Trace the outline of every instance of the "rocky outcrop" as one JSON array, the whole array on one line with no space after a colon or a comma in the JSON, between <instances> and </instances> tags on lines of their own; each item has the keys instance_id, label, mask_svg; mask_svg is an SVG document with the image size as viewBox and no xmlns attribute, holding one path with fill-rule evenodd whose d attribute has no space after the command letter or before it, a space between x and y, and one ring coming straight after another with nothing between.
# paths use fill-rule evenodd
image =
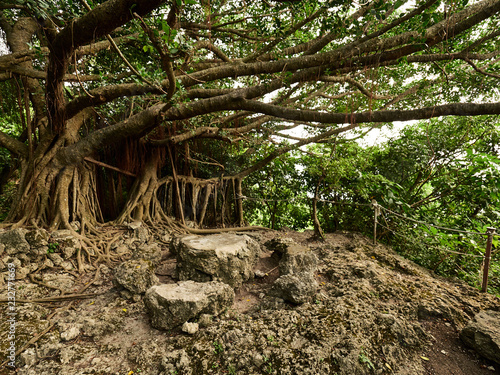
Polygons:
<instances>
[{"instance_id":1,"label":"rocky outcrop","mask_svg":"<svg viewBox=\"0 0 500 375\"><path fill-rule=\"evenodd\" d=\"M270 295L281 298L286 301L296 304L301 304L310 301L316 292L318 285L314 277L311 273L297 273L295 274L289 274L279 277L274 283L270 292Z\"/></svg>"},{"instance_id":2,"label":"rocky outcrop","mask_svg":"<svg viewBox=\"0 0 500 375\"><path fill-rule=\"evenodd\" d=\"M115 270L115 283L123 287L134 294L138 294L145 293L148 289L159 281L155 274L153 265L151 261L142 259L136 259L134 260L130 260L119 265Z\"/></svg>"},{"instance_id":3,"label":"rocky outcrop","mask_svg":"<svg viewBox=\"0 0 500 375\"><path fill-rule=\"evenodd\" d=\"M296 244L290 244L287 248L283 255L279 264L280 275L295 274L305 273L314 274L317 268L318 262L316 255L312 251L306 247Z\"/></svg>"},{"instance_id":4,"label":"rocky outcrop","mask_svg":"<svg viewBox=\"0 0 500 375\"><path fill-rule=\"evenodd\" d=\"M150 261L155 267L159 264L162 258L161 249L157 243L140 243L136 248L132 250L132 259L141 259Z\"/></svg>"},{"instance_id":5,"label":"rocky outcrop","mask_svg":"<svg viewBox=\"0 0 500 375\"><path fill-rule=\"evenodd\" d=\"M66 312L50 316L55 308L39 304L23 303L16 304L16 340L19 347L55 323L36 343L18 356L16 362L18 375L80 375L84 372L99 374L128 374L132 372L151 375L184 374L298 374L305 375L328 374L386 374L415 375L433 373L428 367L433 359L429 351L437 348L440 338L422 319L430 319L460 330L480 311L498 310L499 298L463 284L436 278L382 245L373 246L372 241L355 234L326 234L327 242L309 240L307 233L289 233L288 235L318 257L318 271L301 267L298 258L288 263L285 256L291 240L280 255L282 272L287 272L288 266L295 264L277 285L293 277L305 280L300 271L309 270L319 285L310 302L292 305L279 298L269 297L268 293L277 274L278 254L263 253L256 268L271 270L260 279L244 284L232 306L229 301L214 313L209 308L222 305L215 300L215 292L207 291L206 312L185 314L176 327L166 332L151 328L150 317L144 311L144 297L135 294L133 299L125 300L115 293L111 284L112 271L101 264L97 279L86 291L91 297L72 304ZM93 275L80 279L76 273L66 273L59 269L47 268L34 280L72 292ZM60 291L27 280L17 283L16 297L25 300L60 295ZM152 236L144 243L136 239L132 228L108 248L115 258L129 255L145 243L153 243ZM460 350L456 347L433 353L438 360L445 358L451 359ZM191 290L186 287L179 293L189 311ZM264 241L284 233L263 232L260 241ZM17 267L26 260L18 253L8 257L14 259ZM0 332L8 332L8 320L0 318ZM479 368L486 360L478 359L478 372L468 371L468 375L489 371ZM7 352L7 340L0 340L0 352ZM6 288L0 286L0 297L6 298ZM219 284L232 295L231 286ZM192 282L181 282L169 286L175 288L183 284ZM45 250L44 258L53 264ZM455 340L444 343L455 345ZM58 249L53 253L62 256Z\"/></svg>"},{"instance_id":6,"label":"rocky outcrop","mask_svg":"<svg viewBox=\"0 0 500 375\"><path fill-rule=\"evenodd\" d=\"M177 273L179 280L192 280L200 282L215 281L223 282L237 288L253 277L253 269L260 251L259 245L248 236L230 233L226 234L219 234L207 236L188 235L177 238L173 242L174 251L177 257Z\"/></svg>"},{"instance_id":7,"label":"rocky outcrop","mask_svg":"<svg viewBox=\"0 0 500 375\"><path fill-rule=\"evenodd\" d=\"M20 228L0 233L0 254L4 251L8 255L12 255L20 253L27 253L30 249L30 244L26 240L25 236L28 230L25 229Z\"/></svg>"},{"instance_id":8,"label":"rocky outcrop","mask_svg":"<svg viewBox=\"0 0 500 375\"><path fill-rule=\"evenodd\" d=\"M265 242L264 245L269 251L274 252L275 252L280 255L284 254L287 251L288 247L292 245L296 245L296 244L293 240L293 239L286 237L275 237L277 238L272 238L272 239Z\"/></svg>"},{"instance_id":9,"label":"rocky outcrop","mask_svg":"<svg viewBox=\"0 0 500 375\"><path fill-rule=\"evenodd\" d=\"M273 285L269 294L295 304L301 304L310 301L315 294L318 287L314 274L317 268L318 260L314 253L308 248L289 241L282 241L280 244L280 249L283 253L279 264L280 276Z\"/></svg>"},{"instance_id":10,"label":"rocky outcrop","mask_svg":"<svg viewBox=\"0 0 500 375\"><path fill-rule=\"evenodd\" d=\"M154 286L147 291L145 296L144 303L149 314L152 326L159 329L170 329L180 325L202 314L207 314L218 315L233 304L234 298L234 291L229 285L219 282L198 283L193 281L184 281L177 284L165 284Z\"/></svg>"},{"instance_id":11,"label":"rocky outcrop","mask_svg":"<svg viewBox=\"0 0 500 375\"><path fill-rule=\"evenodd\" d=\"M51 233L52 243L58 246L54 247L63 255L64 259L68 259L72 257L76 252L80 250L82 246L79 239L74 236L72 231L68 230L58 230ZM93 249L89 248L87 251L93 256Z\"/></svg>"},{"instance_id":12,"label":"rocky outcrop","mask_svg":"<svg viewBox=\"0 0 500 375\"><path fill-rule=\"evenodd\" d=\"M475 350L481 355L499 364L500 364L500 312L488 310L489 311L482 311L475 315L474 319L461 331L460 336L463 342Z\"/></svg>"}]
</instances>

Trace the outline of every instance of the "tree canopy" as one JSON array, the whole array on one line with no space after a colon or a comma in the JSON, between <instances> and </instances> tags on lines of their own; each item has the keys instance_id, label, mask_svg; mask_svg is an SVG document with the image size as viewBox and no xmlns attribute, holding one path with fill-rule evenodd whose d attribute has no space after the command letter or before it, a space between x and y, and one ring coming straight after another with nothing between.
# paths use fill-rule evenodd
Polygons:
<instances>
[{"instance_id":1,"label":"tree canopy","mask_svg":"<svg viewBox=\"0 0 500 375\"><path fill-rule=\"evenodd\" d=\"M81 221L90 227L105 220L164 220L170 212L184 219L188 210L199 223L210 219L214 225L243 221L241 180L285 153L311 143L334 143L348 131L366 132L392 122L458 116L500 115L498 84L500 76L500 1L370 1L364 4L339 0L265 0L236 2L221 0L116 0L100 1L80 0L7 0L0 3L0 26L9 51L0 58L0 89L3 109L0 115L0 147L11 153L10 168L19 170L19 188L6 221L68 228L70 221Z\"/></svg>"}]
</instances>

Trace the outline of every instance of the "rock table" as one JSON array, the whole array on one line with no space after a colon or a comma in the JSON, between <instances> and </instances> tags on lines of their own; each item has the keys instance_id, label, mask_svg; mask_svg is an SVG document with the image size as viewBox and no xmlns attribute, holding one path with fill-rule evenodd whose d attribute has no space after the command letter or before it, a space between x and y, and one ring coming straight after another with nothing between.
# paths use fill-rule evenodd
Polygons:
<instances>
[{"instance_id":1,"label":"rock table","mask_svg":"<svg viewBox=\"0 0 500 375\"><path fill-rule=\"evenodd\" d=\"M173 242L176 245L174 250L177 256L177 273L179 280L192 280L200 282L213 281L218 281L226 283L235 288L241 287L242 283L253 277L253 268L256 262L260 249L259 245L249 237L245 235L240 235L232 234L219 234L207 236L187 235L179 237Z\"/></svg>"}]
</instances>

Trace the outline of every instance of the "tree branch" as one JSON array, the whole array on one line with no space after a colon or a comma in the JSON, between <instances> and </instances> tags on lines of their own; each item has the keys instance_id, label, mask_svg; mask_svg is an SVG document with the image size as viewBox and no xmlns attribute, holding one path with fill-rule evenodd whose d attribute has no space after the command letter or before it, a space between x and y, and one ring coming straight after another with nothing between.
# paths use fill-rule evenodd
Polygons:
<instances>
[{"instance_id":1,"label":"tree branch","mask_svg":"<svg viewBox=\"0 0 500 375\"><path fill-rule=\"evenodd\" d=\"M1 131L0 132L0 146L4 147L5 148L11 152L23 158L27 158L29 154L29 152L28 148L25 144L21 142Z\"/></svg>"}]
</instances>

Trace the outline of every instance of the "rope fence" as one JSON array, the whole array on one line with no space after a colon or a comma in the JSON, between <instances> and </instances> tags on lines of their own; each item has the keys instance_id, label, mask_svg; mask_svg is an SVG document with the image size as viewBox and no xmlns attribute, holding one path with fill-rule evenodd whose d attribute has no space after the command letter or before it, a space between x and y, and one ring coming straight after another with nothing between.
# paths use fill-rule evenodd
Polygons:
<instances>
[{"instance_id":1,"label":"rope fence","mask_svg":"<svg viewBox=\"0 0 500 375\"><path fill-rule=\"evenodd\" d=\"M432 224L422 221L410 218L395 212L378 204L376 200L372 200L371 205L374 211L374 233L373 242L375 246L377 242L377 225L383 227L393 233L401 236L406 237L379 222L377 217L382 216L387 225L387 222L383 213L384 212L389 213L401 219L439 229L463 234L487 236L486 246L484 255L469 254L446 249L439 249L446 252L460 255L464 255L474 257L483 258L483 277L481 292L487 292L489 268L491 259L491 251L493 238L500 235L496 232L496 228L488 227L485 233L468 231L444 227Z\"/></svg>"},{"instance_id":2,"label":"rope fence","mask_svg":"<svg viewBox=\"0 0 500 375\"><path fill-rule=\"evenodd\" d=\"M495 236L500 236L500 233L496 233L496 228L488 227L485 233L480 232L476 232L445 227L410 218L380 205L375 199L370 203L343 202L320 199L316 198L317 202L333 204L366 207L370 207L374 210L373 223L373 244L377 245L377 227L379 226L400 237L407 238L405 234L400 233L390 228L385 215L392 215L406 221L441 230L470 235L487 236L484 254L473 254L456 251L439 247L435 247L442 251L458 255L468 256L478 258L483 258L483 266L482 264L483 276L481 292L487 292L489 268L490 267L492 243ZM314 198L271 199L248 197L239 195L237 199L260 201L301 202L305 202L313 200ZM377 217L382 217L386 225L382 224ZM435 234L434 237L440 237Z\"/></svg>"}]
</instances>

